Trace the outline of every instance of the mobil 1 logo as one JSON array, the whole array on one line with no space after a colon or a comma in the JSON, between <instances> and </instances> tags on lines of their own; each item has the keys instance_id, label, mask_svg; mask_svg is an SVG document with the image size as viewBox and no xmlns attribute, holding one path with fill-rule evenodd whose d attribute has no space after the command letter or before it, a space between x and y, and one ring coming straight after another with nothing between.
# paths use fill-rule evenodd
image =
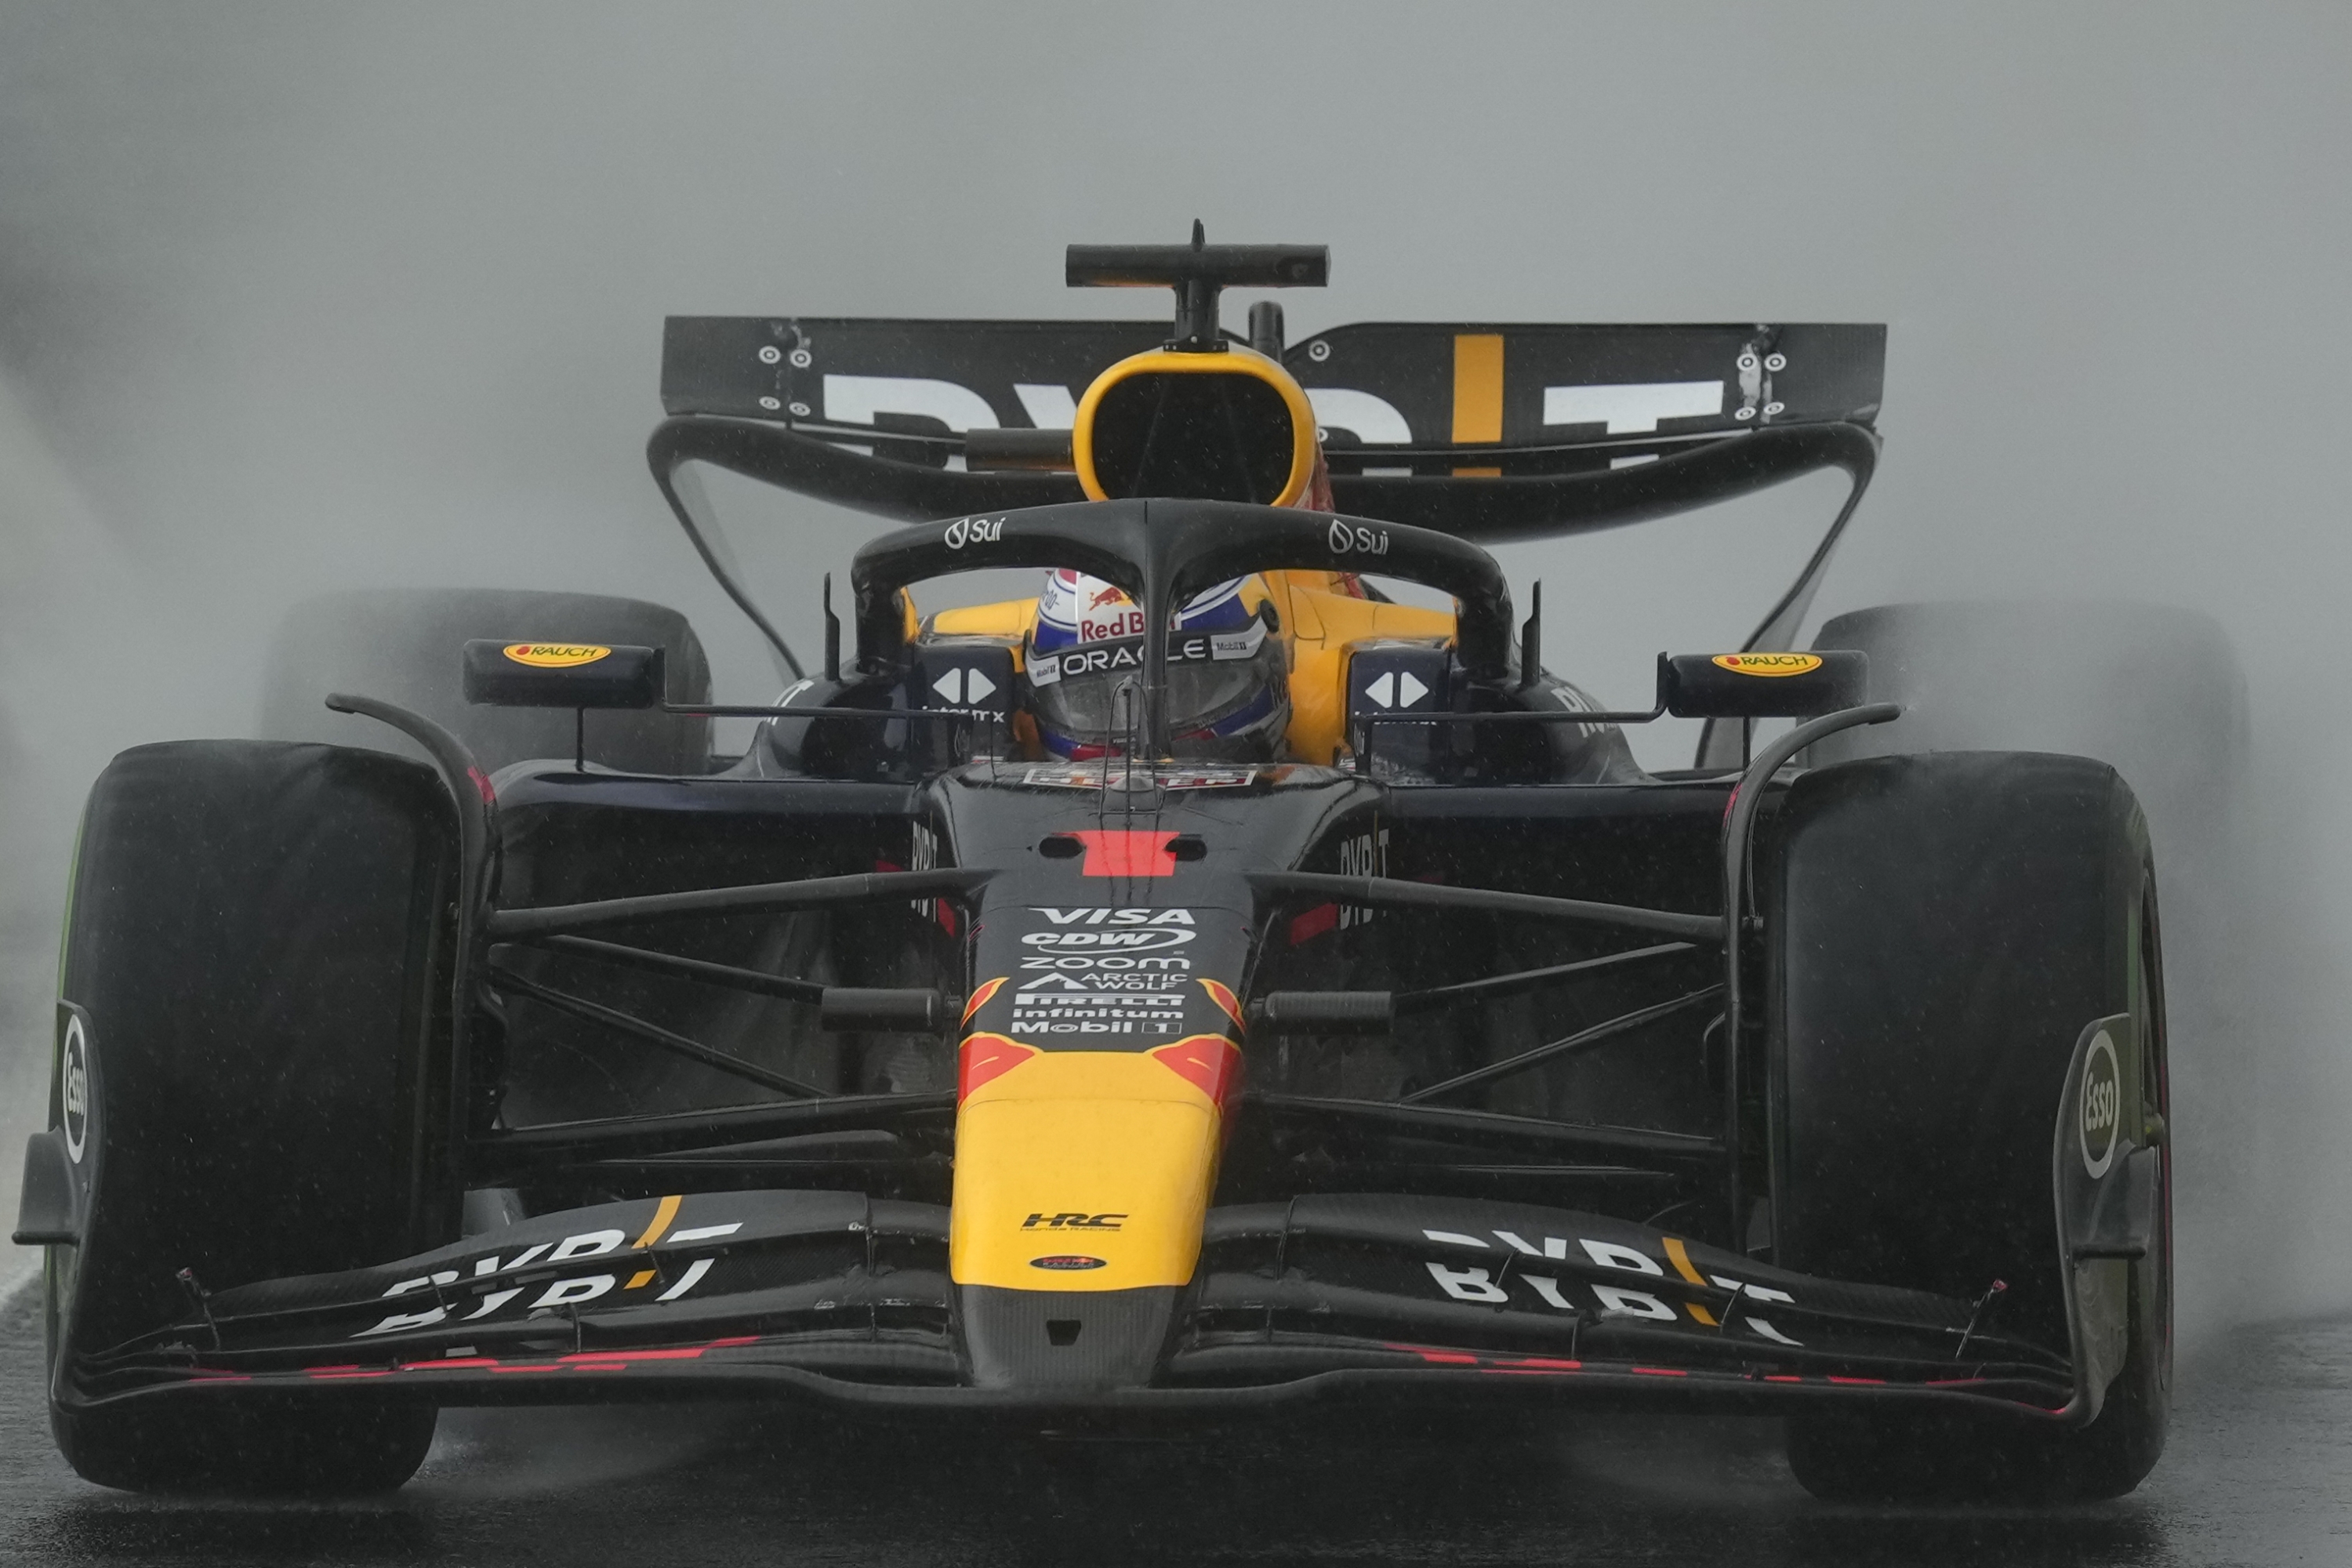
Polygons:
<instances>
[{"instance_id":1,"label":"mobil 1 logo","mask_svg":"<svg viewBox=\"0 0 2352 1568\"><path fill-rule=\"evenodd\" d=\"M1174 1036L1182 1032L1187 999L1179 977L1118 975L1118 984L1098 985L1092 975L1075 976L1055 972L1027 980L1014 994L1010 1032L1023 1039L1038 1034L1136 1035ZM1139 980L1160 983L1147 988L1133 983ZM1164 984L1175 978L1177 985Z\"/></svg>"}]
</instances>

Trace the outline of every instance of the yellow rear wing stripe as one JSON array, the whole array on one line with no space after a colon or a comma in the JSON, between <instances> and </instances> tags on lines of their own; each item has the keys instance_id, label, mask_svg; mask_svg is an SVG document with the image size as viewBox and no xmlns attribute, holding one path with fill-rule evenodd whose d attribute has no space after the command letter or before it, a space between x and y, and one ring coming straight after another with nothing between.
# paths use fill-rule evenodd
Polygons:
<instances>
[{"instance_id":1,"label":"yellow rear wing stripe","mask_svg":"<svg viewBox=\"0 0 2352 1568\"><path fill-rule=\"evenodd\" d=\"M1500 442L1503 437L1504 338L1498 334L1461 334L1454 337L1454 391L1452 438L1455 444L1489 444Z\"/></svg>"}]
</instances>

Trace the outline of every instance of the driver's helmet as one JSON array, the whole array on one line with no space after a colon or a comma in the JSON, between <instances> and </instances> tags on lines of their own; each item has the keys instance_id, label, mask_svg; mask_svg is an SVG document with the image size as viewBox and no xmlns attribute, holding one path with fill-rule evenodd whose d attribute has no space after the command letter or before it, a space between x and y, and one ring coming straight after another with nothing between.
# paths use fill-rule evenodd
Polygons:
<instances>
[{"instance_id":1,"label":"driver's helmet","mask_svg":"<svg viewBox=\"0 0 2352 1568\"><path fill-rule=\"evenodd\" d=\"M1172 614L1167 648L1167 710L1175 753L1189 759L1262 761L1275 757L1289 721L1286 657L1270 593L1255 575L1226 581L1194 596ZM1144 612L1122 590L1100 579L1064 568L1048 574L1024 658L1037 729L1045 745L1061 758L1084 759L1127 752L1141 723Z\"/></svg>"}]
</instances>

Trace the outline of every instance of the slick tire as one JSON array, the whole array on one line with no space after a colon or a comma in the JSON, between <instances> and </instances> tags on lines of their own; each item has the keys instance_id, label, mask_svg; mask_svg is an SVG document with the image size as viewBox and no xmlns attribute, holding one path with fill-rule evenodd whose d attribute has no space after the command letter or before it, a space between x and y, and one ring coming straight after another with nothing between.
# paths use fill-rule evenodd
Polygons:
<instances>
[{"instance_id":1,"label":"slick tire","mask_svg":"<svg viewBox=\"0 0 2352 1568\"><path fill-rule=\"evenodd\" d=\"M2004 1282L1986 1331L2066 1353L2069 1342L2051 1176L2060 1098L2076 1039L2093 1019L2130 1013L2140 1044L2124 1080L2149 1142L2166 1142L2165 1016L2154 876L2145 821L2130 789L2112 768L2089 759L2031 753L1948 752L1860 760L1808 773L1789 792L1769 861L1768 1047L1780 1115L1773 1154L1780 1173L1774 1259L1820 1277L1919 1289L1973 1301ZM1808 1414L1790 1418L1788 1453L1797 1479L1818 1496L1843 1500L1964 1499L2049 1501L2110 1497L2132 1490L2162 1453L2172 1380L2169 1145L2158 1191L2158 1243L2130 1268L2128 1352L2095 1422L2065 1428L2000 1412Z\"/></svg>"},{"instance_id":2,"label":"slick tire","mask_svg":"<svg viewBox=\"0 0 2352 1568\"><path fill-rule=\"evenodd\" d=\"M524 759L572 759L576 741L574 710L479 706L464 701L460 682L461 650L468 639L542 640L663 647L670 702L708 703L711 676L702 647L684 616L653 603L605 595L496 589L392 589L343 592L300 602L283 619L268 652L257 733L268 739L319 741L424 755L381 723L327 710L322 700L333 690L370 696L420 712L459 735L488 772ZM583 735L588 761L626 773L698 775L711 771L709 720L656 712L604 709L586 713Z\"/></svg>"},{"instance_id":3,"label":"slick tire","mask_svg":"<svg viewBox=\"0 0 2352 1568\"><path fill-rule=\"evenodd\" d=\"M66 932L50 1127L70 1157L80 1240L47 1247L46 1310L52 1431L72 1468L92 1482L140 1490L358 1494L398 1487L421 1462L436 1423L431 1407L276 1403L226 1388L136 1393L108 1367L109 1350L197 1312L183 1268L202 1289L376 1264L456 1238L459 1201L446 1156L447 949L456 868L454 812L437 778L425 766L376 752L264 742L194 742L141 747L118 756L95 783L85 810Z\"/></svg>"}]
</instances>

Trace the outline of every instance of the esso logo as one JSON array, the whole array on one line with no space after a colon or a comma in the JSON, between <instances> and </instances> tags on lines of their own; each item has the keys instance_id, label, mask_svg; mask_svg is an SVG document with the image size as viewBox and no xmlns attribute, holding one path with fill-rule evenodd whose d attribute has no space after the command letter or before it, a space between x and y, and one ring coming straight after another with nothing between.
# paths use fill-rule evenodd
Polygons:
<instances>
[{"instance_id":1,"label":"esso logo","mask_svg":"<svg viewBox=\"0 0 2352 1568\"><path fill-rule=\"evenodd\" d=\"M60 1101L61 1121L70 1161L79 1164L84 1157L91 1110L91 1085L85 1026L79 1014L68 1022L60 1065Z\"/></svg>"},{"instance_id":2,"label":"esso logo","mask_svg":"<svg viewBox=\"0 0 2352 1568\"><path fill-rule=\"evenodd\" d=\"M2122 1106L2119 1066L2113 1042L2105 1029L2095 1036L2085 1058L2080 1093L2079 1129L2082 1156L2086 1172L2095 1179L2103 1176L2112 1165L2119 1137Z\"/></svg>"},{"instance_id":3,"label":"esso logo","mask_svg":"<svg viewBox=\"0 0 2352 1568\"><path fill-rule=\"evenodd\" d=\"M950 550L961 550L968 543L990 543L1001 541L1005 518L961 518L947 525L942 541Z\"/></svg>"},{"instance_id":4,"label":"esso logo","mask_svg":"<svg viewBox=\"0 0 2352 1568\"><path fill-rule=\"evenodd\" d=\"M1342 518L1333 517L1327 533L1327 544L1334 554L1350 554L1386 555L1390 547L1390 536L1386 531L1351 523Z\"/></svg>"}]
</instances>

